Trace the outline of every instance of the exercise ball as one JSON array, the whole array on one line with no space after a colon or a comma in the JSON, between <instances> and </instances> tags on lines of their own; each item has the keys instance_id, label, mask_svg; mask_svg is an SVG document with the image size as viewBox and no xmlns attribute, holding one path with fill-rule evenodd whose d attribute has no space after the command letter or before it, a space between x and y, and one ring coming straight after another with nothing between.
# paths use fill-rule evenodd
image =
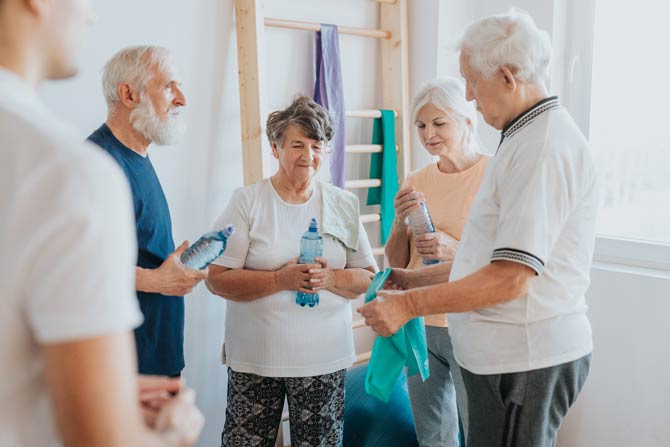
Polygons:
<instances>
[{"instance_id":1,"label":"exercise ball","mask_svg":"<svg viewBox=\"0 0 670 447\"><path fill-rule=\"evenodd\" d=\"M365 378L367 366L363 365L352 369L346 373L345 386L344 447L409 447L418 446L408 394L405 373L400 374L387 404L365 392Z\"/></svg>"}]
</instances>

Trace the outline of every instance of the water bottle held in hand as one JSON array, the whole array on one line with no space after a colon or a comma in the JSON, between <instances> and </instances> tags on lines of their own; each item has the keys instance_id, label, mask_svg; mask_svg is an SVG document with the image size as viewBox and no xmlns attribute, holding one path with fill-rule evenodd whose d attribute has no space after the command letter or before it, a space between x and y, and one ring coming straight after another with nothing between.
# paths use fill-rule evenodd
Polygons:
<instances>
[{"instance_id":1,"label":"water bottle held in hand","mask_svg":"<svg viewBox=\"0 0 670 447\"><path fill-rule=\"evenodd\" d=\"M409 224L414 236L419 236L428 233L435 233L435 229L426 204L425 202L421 202L418 208L411 213L408 218ZM425 265L431 265L441 262L437 259L431 259L423 258L422 262Z\"/></svg>"},{"instance_id":2,"label":"water bottle held in hand","mask_svg":"<svg viewBox=\"0 0 670 447\"><path fill-rule=\"evenodd\" d=\"M225 227L223 230L210 232L205 234L187 249L180 258L182 263L188 267L195 269L203 269L222 254L225 250L228 238L232 235L235 230L235 226L231 224Z\"/></svg>"},{"instance_id":3,"label":"water bottle held in hand","mask_svg":"<svg viewBox=\"0 0 670 447\"><path fill-rule=\"evenodd\" d=\"M300 257L298 262L301 264L315 264L315 258L323 256L323 241L322 237L318 232L318 224L316 218L312 218L307 232L304 233L301 239L300 246ZM306 305L310 307L313 307L319 304L319 294L315 293L309 294L301 292L298 292L296 298L296 304L304 307Z\"/></svg>"}]
</instances>

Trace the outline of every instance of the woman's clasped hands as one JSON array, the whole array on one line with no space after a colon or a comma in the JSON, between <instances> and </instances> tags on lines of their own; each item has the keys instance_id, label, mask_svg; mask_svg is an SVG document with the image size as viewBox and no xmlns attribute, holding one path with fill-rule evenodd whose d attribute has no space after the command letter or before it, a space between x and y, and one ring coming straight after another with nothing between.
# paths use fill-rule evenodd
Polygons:
<instances>
[{"instance_id":1,"label":"woman's clasped hands","mask_svg":"<svg viewBox=\"0 0 670 447\"><path fill-rule=\"evenodd\" d=\"M299 291L306 293L314 293L320 290L326 290L332 288L335 283L335 275L333 270L328 267L328 263L325 258L317 257L314 264L298 264L299 258L294 258L282 268L276 271L276 279L281 290Z\"/></svg>"}]
</instances>

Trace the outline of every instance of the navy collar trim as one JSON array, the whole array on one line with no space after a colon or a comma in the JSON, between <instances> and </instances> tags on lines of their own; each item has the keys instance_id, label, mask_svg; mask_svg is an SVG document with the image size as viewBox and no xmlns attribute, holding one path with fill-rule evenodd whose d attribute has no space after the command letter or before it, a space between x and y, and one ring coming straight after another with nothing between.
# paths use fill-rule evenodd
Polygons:
<instances>
[{"instance_id":1,"label":"navy collar trim","mask_svg":"<svg viewBox=\"0 0 670 447\"><path fill-rule=\"evenodd\" d=\"M547 111L560 107L560 103L557 96L553 96L544 99L538 102L511 121L502 131L500 145L503 141L503 140L510 137L527 125L534 121L540 115Z\"/></svg>"}]
</instances>

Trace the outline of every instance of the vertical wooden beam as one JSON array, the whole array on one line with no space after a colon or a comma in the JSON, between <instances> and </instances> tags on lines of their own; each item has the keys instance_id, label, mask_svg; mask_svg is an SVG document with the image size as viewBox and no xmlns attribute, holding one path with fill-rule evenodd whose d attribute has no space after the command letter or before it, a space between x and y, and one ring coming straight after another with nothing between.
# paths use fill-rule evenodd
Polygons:
<instances>
[{"instance_id":1,"label":"vertical wooden beam","mask_svg":"<svg viewBox=\"0 0 670 447\"><path fill-rule=\"evenodd\" d=\"M262 101L263 57L262 50L264 30L262 7L259 0L235 0L238 64L240 96L241 135L242 139L244 181L245 185L255 183L263 178L263 149Z\"/></svg>"},{"instance_id":2,"label":"vertical wooden beam","mask_svg":"<svg viewBox=\"0 0 670 447\"><path fill-rule=\"evenodd\" d=\"M408 14L407 0L398 0L393 3L380 3L380 28L391 31L391 39L381 39L382 96L383 107L387 109L396 109L398 113L398 118L396 122L396 141L399 146L398 173L401 182L411 171L410 125L409 70Z\"/></svg>"}]
</instances>

